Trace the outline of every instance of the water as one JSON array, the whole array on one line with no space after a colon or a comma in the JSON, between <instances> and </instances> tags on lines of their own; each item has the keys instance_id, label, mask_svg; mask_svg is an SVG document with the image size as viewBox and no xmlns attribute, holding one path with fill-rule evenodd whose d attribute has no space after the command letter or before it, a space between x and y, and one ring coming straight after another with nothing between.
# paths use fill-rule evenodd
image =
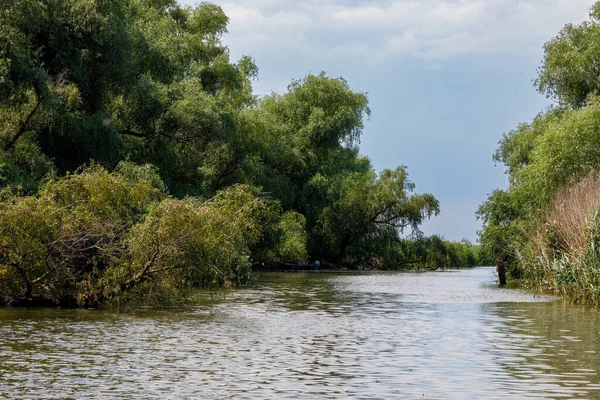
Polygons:
<instances>
[{"instance_id":1,"label":"water","mask_svg":"<svg viewBox=\"0 0 600 400\"><path fill-rule=\"evenodd\" d=\"M456 272L349 274L312 273L264 274L257 287L206 299L199 306L183 311L141 311L124 313L87 310L44 310L0 309L0 399L66 399L299 398L411 398L424 399L503 398L600 398L600 312L590 308L571 306L562 301L495 286L490 267Z\"/></svg>"}]
</instances>

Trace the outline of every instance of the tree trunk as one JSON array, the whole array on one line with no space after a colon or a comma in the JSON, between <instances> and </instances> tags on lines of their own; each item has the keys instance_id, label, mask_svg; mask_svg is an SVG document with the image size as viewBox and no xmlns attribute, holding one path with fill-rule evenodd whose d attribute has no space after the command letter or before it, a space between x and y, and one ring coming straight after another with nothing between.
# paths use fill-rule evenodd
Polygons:
<instances>
[{"instance_id":1,"label":"tree trunk","mask_svg":"<svg viewBox=\"0 0 600 400\"><path fill-rule=\"evenodd\" d=\"M506 276L505 265L503 261L498 259L497 264L497 271L500 285L506 285Z\"/></svg>"},{"instance_id":2,"label":"tree trunk","mask_svg":"<svg viewBox=\"0 0 600 400\"><path fill-rule=\"evenodd\" d=\"M342 239L337 256L338 258L338 262L339 262L343 261L346 250L350 243L351 238L352 238L351 234L346 234Z\"/></svg>"}]
</instances>

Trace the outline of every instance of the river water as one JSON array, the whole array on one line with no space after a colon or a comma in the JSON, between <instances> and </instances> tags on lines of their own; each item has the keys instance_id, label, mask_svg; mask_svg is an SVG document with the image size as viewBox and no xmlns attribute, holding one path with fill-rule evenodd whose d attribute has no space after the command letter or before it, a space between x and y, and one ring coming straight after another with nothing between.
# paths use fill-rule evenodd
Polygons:
<instances>
[{"instance_id":1,"label":"river water","mask_svg":"<svg viewBox=\"0 0 600 400\"><path fill-rule=\"evenodd\" d=\"M590 308L572 306L555 298L535 296L521 290L497 288L491 267L452 272L335 274L327 273L270 273L262 275L256 287L207 297L192 309L178 310L121 312L90 310L50 310L0 309L0 399L98 399L313 398L519 399L526 398L600 398L600 311Z\"/></svg>"}]
</instances>

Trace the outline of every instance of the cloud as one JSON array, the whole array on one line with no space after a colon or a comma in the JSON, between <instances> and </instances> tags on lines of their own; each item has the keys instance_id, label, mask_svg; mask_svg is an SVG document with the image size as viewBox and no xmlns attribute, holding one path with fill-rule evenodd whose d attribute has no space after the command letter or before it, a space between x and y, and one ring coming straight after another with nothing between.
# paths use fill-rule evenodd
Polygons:
<instances>
[{"instance_id":1,"label":"cloud","mask_svg":"<svg viewBox=\"0 0 600 400\"><path fill-rule=\"evenodd\" d=\"M593 0L370 0L358 1L324 0L226 0L222 2L216 1L230 17L229 34L224 40L234 49L244 49L245 53L254 54L261 51L292 52L297 55L366 58L408 57L438 61L471 54L526 54L533 51L538 52L542 44L556 34L566 22L578 22L585 19ZM192 0L181 0L191 5Z\"/></svg>"}]
</instances>

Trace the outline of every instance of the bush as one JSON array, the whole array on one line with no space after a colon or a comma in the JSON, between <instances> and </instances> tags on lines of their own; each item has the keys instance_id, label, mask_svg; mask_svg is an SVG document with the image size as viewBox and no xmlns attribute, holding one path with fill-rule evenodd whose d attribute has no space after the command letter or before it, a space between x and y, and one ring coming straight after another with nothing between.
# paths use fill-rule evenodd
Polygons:
<instances>
[{"instance_id":1,"label":"bush","mask_svg":"<svg viewBox=\"0 0 600 400\"><path fill-rule=\"evenodd\" d=\"M77 297L79 281L101 276L108 266L123 252L122 243L128 232L164 195L147 180L132 181L117 172L111 174L96 165L73 175L48 183L42 187L38 195L24 197L12 196L0 204L0 244L2 248L2 260L0 267L2 279L0 297L6 302L22 299L43 298L58 302L69 297Z\"/></svg>"},{"instance_id":2,"label":"bush","mask_svg":"<svg viewBox=\"0 0 600 400\"><path fill-rule=\"evenodd\" d=\"M280 258L305 258L303 216L287 213L282 219L278 205L257 196L257 190L243 185L235 185L207 200L198 198L174 199L166 195L157 173L152 167L121 163L112 173L96 165L44 185L37 196L20 197L13 194L0 204L0 301L7 303L31 303L38 301L93 307L104 303L123 304L132 299L164 303L184 296L186 288L200 286L228 286L244 284L251 280L251 249L262 241L265 221L275 224L282 230L282 241L274 243Z\"/></svg>"}]
</instances>

